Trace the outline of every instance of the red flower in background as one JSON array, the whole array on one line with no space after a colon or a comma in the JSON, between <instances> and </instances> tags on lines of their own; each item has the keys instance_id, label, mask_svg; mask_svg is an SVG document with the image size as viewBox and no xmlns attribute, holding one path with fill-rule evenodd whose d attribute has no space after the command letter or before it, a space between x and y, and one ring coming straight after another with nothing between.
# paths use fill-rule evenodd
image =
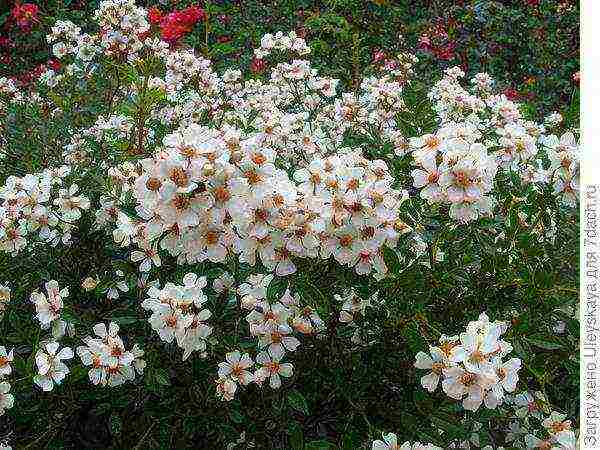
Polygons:
<instances>
[{"instance_id":1,"label":"red flower in background","mask_svg":"<svg viewBox=\"0 0 600 450\"><path fill-rule=\"evenodd\" d=\"M447 61L455 58L455 50L457 46L456 42L450 37L450 30L456 28L456 22L452 19L446 20L438 19L424 31L419 38L418 45L420 49L432 55L441 60Z\"/></svg>"},{"instance_id":2,"label":"red flower in background","mask_svg":"<svg viewBox=\"0 0 600 450\"><path fill-rule=\"evenodd\" d=\"M26 32L30 31L34 23L39 22L38 17L39 9L37 5L29 3L22 3L17 2L11 11L11 15L10 16L21 30L22 31Z\"/></svg>"},{"instance_id":3,"label":"red flower in background","mask_svg":"<svg viewBox=\"0 0 600 450\"><path fill-rule=\"evenodd\" d=\"M386 56L384 52L380 50L376 50L373 52L373 56L372 58L374 63L376 63L376 64L381 62L384 61Z\"/></svg>"},{"instance_id":4,"label":"red flower in background","mask_svg":"<svg viewBox=\"0 0 600 450\"><path fill-rule=\"evenodd\" d=\"M61 67L61 66L60 62L56 59L53 58L53 59L48 60L47 64L49 68L55 71L58 71Z\"/></svg>"},{"instance_id":5,"label":"red flower in background","mask_svg":"<svg viewBox=\"0 0 600 450\"><path fill-rule=\"evenodd\" d=\"M447 61L453 59L455 55L454 51L457 45L453 42L449 42L443 46L433 49L432 52L436 57L442 60Z\"/></svg>"},{"instance_id":6,"label":"red flower in background","mask_svg":"<svg viewBox=\"0 0 600 450\"><path fill-rule=\"evenodd\" d=\"M0 36L0 47L3 48L7 48L14 47L14 44L9 37Z\"/></svg>"},{"instance_id":7,"label":"red flower in background","mask_svg":"<svg viewBox=\"0 0 600 450\"><path fill-rule=\"evenodd\" d=\"M192 6L181 10L172 12L168 14L160 19L161 38L172 45L176 44L185 34L189 33L198 22L207 18L205 12L200 7ZM161 10L157 10L154 14L154 19L157 21Z\"/></svg>"},{"instance_id":8,"label":"red flower in background","mask_svg":"<svg viewBox=\"0 0 600 450\"><path fill-rule=\"evenodd\" d=\"M515 100L519 98L520 96L519 92L516 89L512 88L508 88L504 90L503 93L509 100Z\"/></svg>"},{"instance_id":9,"label":"red flower in background","mask_svg":"<svg viewBox=\"0 0 600 450\"><path fill-rule=\"evenodd\" d=\"M539 5L540 1L541 0L524 0L527 5L531 7L537 7Z\"/></svg>"},{"instance_id":10,"label":"red flower in background","mask_svg":"<svg viewBox=\"0 0 600 450\"><path fill-rule=\"evenodd\" d=\"M572 78L575 83L579 84L580 82L580 71L576 71L578 72L573 73Z\"/></svg>"},{"instance_id":11,"label":"red flower in background","mask_svg":"<svg viewBox=\"0 0 600 450\"><path fill-rule=\"evenodd\" d=\"M148 18L151 24L156 25L158 25L161 21L163 17L163 13L162 12L159 8L155 7L152 7L148 9Z\"/></svg>"},{"instance_id":12,"label":"red flower in background","mask_svg":"<svg viewBox=\"0 0 600 450\"><path fill-rule=\"evenodd\" d=\"M250 66L250 70L254 73L259 73L264 71L266 67L266 62L262 59L254 58L251 62Z\"/></svg>"}]
</instances>

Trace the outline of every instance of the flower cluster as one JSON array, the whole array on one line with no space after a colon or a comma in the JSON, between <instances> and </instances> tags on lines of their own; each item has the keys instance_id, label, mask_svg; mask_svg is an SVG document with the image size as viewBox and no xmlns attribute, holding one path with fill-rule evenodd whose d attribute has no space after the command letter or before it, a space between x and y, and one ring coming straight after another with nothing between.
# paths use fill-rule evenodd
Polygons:
<instances>
[{"instance_id":1,"label":"flower cluster","mask_svg":"<svg viewBox=\"0 0 600 450\"><path fill-rule=\"evenodd\" d=\"M83 364L91 367L88 373L90 381L95 385L114 387L135 379L136 372L141 375L146 365L145 361L141 358L145 353L135 344L131 350L126 350L123 341L119 335L119 326L112 322L107 325L100 323L96 324L93 328L95 336L88 336L83 339L85 345L77 347L76 351Z\"/></svg>"},{"instance_id":2,"label":"flower cluster","mask_svg":"<svg viewBox=\"0 0 600 450\"><path fill-rule=\"evenodd\" d=\"M159 26L162 39L172 45L176 44L180 39L190 32L198 22L206 20L206 14L202 9L196 6L191 6L184 9L173 11L165 15L157 8L155 7L148 10L148 17L151 23Z\"/></svg>"},{"instance_id":3,"label":"flower cluster","mask_svg":"<svg viewBox=\"0 0 600 450\"><path fill-rule=\"evenodd\" d=\"M99 4L94 16L101 30L99 34L101 47L107 55L124 56L131 61L138 59L139 53L144 47L143 42L147 34L150 29L150 25L147 19L147 12L144 8L136 6L134 0L103 0Z\"/></svg>"},{"instance_id":4,"label":"flower cluster","mask_svg":"<svg viewBox=\"0 0 600 450\"><path fill-rule=\"evenodd\" d=\"M397 436L393 433L382 433L383 440L377 440L373 441L372 446L372 450L441 450L441 448L433 445L434 444L424 444L417 442L412 443L408 441L401 444L398 443Z\"/></svg>"},{"instance_id":5,"label":"flower cluster","mask_svg":"<svg viewBox=\"0 0 600 450\"><path fill-rule=\"evenodd\" d=\"M152 312L149 322L154 330L158 333L160 339L168 343L176 341L178 346L184 350L183 360L187 359L193 351L197 351L203 354L206 349L206 341L212 332L212 328L205 323L211 316L211 312L203 306L208 300L202 289L207 285L206 277L199 277L193 273L188 273L183 278L183 285L176 285L172 283L168 283L161 289L152 286L148 291L148 298L142 302L142 307Z\"/></svg>"},{"instance_id":6,"label":"flower cluster","mask_svg":"<svg viewBox=\"0 0 600 450\"><path fill-rule=\"evenodd\" d=\"M11 386L9 382L5 381L5 378L12 374L12 369L11 362L12 364L14 356L14 350L8 351L4 346L0 346L0 416L4 415L5 411L13 407L14 403L14 397L10 392Z\"/></svg>"},{"instance_id":7,"label":"flower cluster","mask_svg":"<svg viewBox=\"0 0 600 450\"><path fill-rule=\"evenodd\" d=\"M21 31L25 32L29 32L35 23L39 22L38 13L39 15L39 8L36 4L30 3L21 3L20 1L16 1L14 6L10 12L10 19L18 26Z\"/></svg>"},{"instance_id":8,"label":"flower cluster","mask_svg":"<svg viewBox=\"0 0 600 450\"><path fill-rule=\"evenodd\" d=\"M260 47L254 50L254 56L249 69L254 73L258 73L263 72L266 68L266 58L276 51L283 53L288 53L295 54L299 56L308 55L311 51L304 40L298 36L293 30L287 35L279 31L275 35L267 34L261 38ZM303 64L303 61L295 61L296 71L298 65Z\"/></svg>"},{"instance_id":9,"label":"flower cluster","mask_svg":"<svg viewBox=\"0 0 600 450\"><path fill-rule=\"evenodd\" d=\"M130 233L128 237L146 252L159 247L167 250L181 262L193 263L205 261L223 262L228 253L236 253L241 261L254 265L258 257L264 266L281 277L297 271L292 258L334 258L341 264L353 267L358 274L374 273L377 278L388 272L382 256L382 246L394 247L404 227L398 216L398 207L405 197L404 193L391 187L393 180L384 161L369 161L355 152L314 160L305 168L296 171L292 179L275 165L275 154L259 146L256 137L236 142L236 151L231 151L232 140L215 136L205 128L195 126L185 128L165 138L166 148L154 158L142 161L142 174L135 179L133 191L138 203L138 212L146 220L133 222L126 214L118 214L117 225L119 230Z\"/></svg>"},{"instance_id":10,"label":"flower cluster","mask_svg":"<svg viewBox=\"0 0 600 450\"><path fill-rule=\"evenodd\" d=\"M433 135L428 135L412 140L411 144L415 149L413 155L417 168L412 171L414 186L421 189L420 196L431 203L445 202L451 205L449 213L452 218L462 222L472 221L483 215L490 214L493 206L492 199L486 195L492 190L497 168L496 162L488 153L484 145L476 142L479 134L475 126L466 126L459 124L446 126Z\"/></svg>"},{"instance_id":11,"label":"flower cluster","mask_svg":"<svg viewBox=\"0 0 600 450\"><path fill-rule=\"evenodd\" d=\"M470 222L493 212L494 197L489 195L495 187L495 178L499 168L517 173L525 183L544 183L554 182L554 193L568 206L575 206L579 187L579 161L578 148L574 135L569 132L563 135L560 140L556 136L545 134L545 126L533 123L524 119L518 105L503 95L492 95L493 80L486 74L477 74L472 81L476 93L471 93L460 84L465 74L458 67L446 70L446 75L429 94L441 124L440 128L434 132L410 140L414 163L417 167L412 173L415 187L421 189L420 196L431 204L446 203L450 205L450 217L462 222ZM551 127L558 119L554 117L545 123Z\"/></svg>"},{"instance_id":12,"label":"flower cluster","mask_svg":"<svg viewBox=\"0 0 600 450\"><path fill-rule=\"evenodd\" d=\"M70 54L77 55L78 58L83 59L87 59L87 53L79 50L80 43L82 44L89 39L82 36L80 27L69 21L58 20L51 29L51 33L47 35L46 39L48 43L53 45L52 49L52 53L56 58L61 59Z\"/></svg>"},{"instance_id":13,"label":"flower cluster","mask_svg":"<svg viewBox=\"0 0 600 450\"><path fill-rule=\"evenodd\" d=\"M543 178L553 182L554 193L558 196L563 203L574 208L578 203L579 181L579 148L575 136L570 132L566 132L559 138L555 135L548 136L544 143L547 149L548 156L550 163L548 170L548 176Z\"/></svg>"},{"instance_id":14,"label":"flower cluster","mask_svg":"<svg viewBox=\"0 0 600 450\"><path fill-rule=\"evenodd\" d=\"M68 288L60 289L57 280L52 280L44 284L47 295L42 292L33 292L30 297L31 302L34 304L36 312L36 319L39 321L41 329L45 330L51 328L53 337L57 339L65 335L68 323L61 318L61 311L64 306L64 299L69 296L69 292Z\"/></svg>"},{"instance_id":15,"label":"flower cluster","mask_svg":"<svg viewBox=\"0 0 600 450\"><path fill-rule=\"evenodd\" d=\"M68 367L61 361L73 358L74 354L71 348L65 347L59 351L59 342L51 341L42 345L35 355L35 360L38 372L33 379L34 383L40 387L44 391L52 391L55 385L60 385L70 371Z\"/></svg>"},{"instance_id":16,"label":"flower cluster","mask_svg":"<svg viewBox=\"0 0 600 450\"><path fill-rule=\"evenodd\" d=\"M503 362L503 358L511 353L512 345L499 338L508 330L505 322L490 322L486 314L482 313L477 321L469 322L466 332L454 337L442 336L439 345L430 347L429 354L420 351L416 356L415 368L431 371L421 378L421 384L426 390L433 392L441 381L443 391L451 398L462 401L463 408L476 412L483 403L488 409L495 409L504 402L506 393L514 392L518 381L518 372L521 367L521 360L513 357Z\"/></svg>"},{"instance_id":17,"label":"flower cluster","mask_svg":"<svg viewBox=\"0 0 600 450\"><path fill-rule=\"evenodd\" d=\"M503 432L505 444L512 448L567 450L575 450L577 446L577 430L573 429L569 420L565 420L566 415L554 411L544 394L540 391L534 392L525 391L513 396L507 396L504 406L504 416L510 419L508 427L499 431Z\"/></svg>"},{"instance_id":18,"label":"flower cluster","mask_svg":"<svg viewBox=\"0 0 600 450\"><path fill-rule=\"evenodd\" d=\"M525 442L528 448L539 448L537 449L549 448L559 450L575 450L577 442L575 433L571 427L571 420L566 420L566 415L554 411L548 416L543 419L542 424L544 431L544 438L542 439L532 434L525 435Z\"/></svg>"},{"instance_id":19,"label":"flower cluster","mask_svg":"<svg viewBox=\"0 0 600 450\"><path fill-rule=\"evenodd\" d=\"M71 233L75 229L83 211L90 207L90 202L88 198L79 194L79 188L75 183L65 188L65 179L71 170L69 166L64 166L52 170L48 169L40 173L26 175L22 177L9 176L0 188L0 250L15 255L19 253L27 247L29 241L33 243L37 240L55 247L60 241L64 244L69 244L71 239Z\"/></svg>"},{"instance_id":20,"label":"flower cluster","mask_svg":"<svg viewBox=\"0 0 600 450\"><path fill-rule=\"evenodd\" d=\"M265 58L275 51L284 52L292 52L300 56L306 55L310 53L310 47L308 47L304 39L301 38L293 31L286 34L278 32L274 35L270 34L266 34L261 38L260 47L254 51L254 54L257 59L263 59Z\"/></svg>"},{"instance_id":21,"label":"flower cluster","mask_svg":"<svg viewBox=\"0 0 600 450\"><path fill-rule=\"evenodd\" d=\"M277 390L281 385L281 377L287 378L293 375L293 364L282 361L287 353L294 352L300 345L300 341L293 336L293 332L309 335L314 335L324 330L325 326L317 312L311 307L302 305L298 297L294 295L287 289L277 301L268 301L267 296L267 289L274 276L258 274L251 276L238 287L241 309L252 310L246 317L249 327L250 335L257 338L259 351L254 361L249 354L236 351L228 353L225 361L218 365L217 394L221 399L229 401L233 399L239 385L245 386L253 382L260 386L268 380L270 387ZM249 371L256 363L258 368L253 372Z\"/></svg>"}]
</instances>

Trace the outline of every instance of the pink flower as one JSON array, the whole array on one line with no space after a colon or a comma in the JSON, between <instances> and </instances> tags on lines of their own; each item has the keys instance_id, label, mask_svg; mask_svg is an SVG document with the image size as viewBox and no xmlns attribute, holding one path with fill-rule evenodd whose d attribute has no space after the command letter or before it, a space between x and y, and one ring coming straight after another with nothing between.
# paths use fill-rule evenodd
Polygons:
<instances>
[{"instance_id":1,"label":"pink flower","mask_svg":"<svg viewBox=\"0 0 600 450\"><path fill-rule=\"evenodd\" d=\"M14 47L14 44L9 37L0 36L0 47L7 48Z\"/></svg>"},{"instance_id":2,"label":"pink flower","mask_svg":"<svg viewBox=\"0 0 600 450\"><path fill-rule=\"evenodd\" d=\"M432 47L431 41L428 35L424 34L420 36L419 41L419 48L423 49L424 50L430 50Z\"/></svg>"},{"instance_id":3,"label":"pink flower","mask_svg":"<svg viewBox=\"0 0 600 450\"><path fill-rule=\"evenodd\" d=\"M11 12L11 16L17 25L22 31L26 32L30 31L33 24L38 22L38 15L39 9L37 5L29 3L16 3Z\"/></svg>"},{"instance_id":4,"label":"pink flower","mask_svg":"<svg viewBox=\"0 0 600 450\"><path fill-rule=\"evenodd\" d=\"M382 62L385 58L385 54L383 51L379 50L375 50L373 53L373 61L374 63L378 63Z\"/></svg>"},{"instance_id":5,"label":"pink flower","mask_svg":"<svg viewBox=\"0 0 600 450\"><path fill-rule=\"evenodd\" d=\"M254 58L251 63L250 66L250 70L254 73L260 73L264 71L266 66L266 65L263 59Z\"/></svg>"}]
</instances>

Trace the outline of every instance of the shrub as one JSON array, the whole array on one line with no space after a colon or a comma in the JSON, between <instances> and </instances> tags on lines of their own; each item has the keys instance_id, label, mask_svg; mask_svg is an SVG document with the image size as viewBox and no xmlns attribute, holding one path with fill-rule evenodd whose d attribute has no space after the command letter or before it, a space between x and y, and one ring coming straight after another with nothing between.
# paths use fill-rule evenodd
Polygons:
<instances>
[{"instance_id":1,"label":"shrub","mask_svg":"<svg viewBox=\"0 0 600 450\"><path fill-rule=\"evenodd\" d=\"M70 21L56 21L47 40L61 67L45 68L35 86L24 87L7 78L0 79L3 169L0 211L0 235L4 347L0 347L0 411L6 411L8 440L33 446L45 438L62 447L220 447L252 444L264 448L397 448L398 436L378 431L403 430L401 448L455 446L475 438L481 444L529 446L548 441L559 448L574 448L575 433L565 415L548 410L553 403L573 417L578 368L572 353L577 344L575 312L576 258L569 250L577 240L578 156L577 130L569 129L557 112L542 119L495 89L495 81L486 72L467 76L458 66L444 70L432 86L419 78L419 59L407 51L362 67L364 75L353 87L319 73L307 59L312 49L295 32L264 35L252 56L252 70L218 69L166 29L202 19L198 9L163 19L128 0L102 0L87 33ZM438 377L445 395L424 393L414 367L433 371L420 381L431 392ZM27 430L49 430L34 437Z\"/></svg>"}]
</instances>

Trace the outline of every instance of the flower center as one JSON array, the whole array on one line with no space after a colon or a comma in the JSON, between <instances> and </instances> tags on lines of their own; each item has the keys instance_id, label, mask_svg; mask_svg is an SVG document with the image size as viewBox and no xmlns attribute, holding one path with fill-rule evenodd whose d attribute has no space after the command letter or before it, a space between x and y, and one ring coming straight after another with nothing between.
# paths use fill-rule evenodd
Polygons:
<instances>
[{"instance_id":1,"label":"flower center","mask_svg":"<svg viewBox=\"0 0 600 450\"><path fill-rule=\"evenodd\" d=\"M215 198L220 202L225 202L227 201L231 198L231 194L229 192L226 187L222 186L215 189L214 194Z\"/></svg>"},{"instance_id":2,"label":"flower center","mask_svg":"<svg viewBox=\"0 0 600 450\"><path fill-rule=\"evenodd\" d=\"M552 423L550 428L552 429L554 435L555 434L571 429L570 428L570 423L568 422L557 422L559 421Z\"/></svg>"},{"instance_id":3,"label":"flower center","mask_svg":"<svg viewBox=\"0 0 600 450\"><path fill-rule=\"evenodd\" d=\"M205 237L207 244L212 245L216 244L218 241L218 236L217 232L213 231L210 231L206 233Z\"/></svg>"},{"instance_id":4,"label":"flower center","mask_svg":"<svg viewBox=\"0 0 600 450\"><path fill-rule=\"evenodd\" d=\"M149 191L153 191L155 192L159 190L162 185L162 183L160 179L154 177L150 177L146 182L146 187Z\"/></svg>"},{"instance_id":5,"label":"flower center","mask_svg":"<svg viewBox=\"0 0 600 450\"><path fill-rule=\"evenodd\" d=\"M249 184L256 184L261 182L262 181L262 177L254 170L249 170L244 173L244 177L247 178Z\"/></svg>"},{"instance_id":6,"label":"flower center","mask_svg":"<svg viewBox=\"0 0 600 450\"><path fill-rule=\"evenodd\" d=\"M342 247L348 247L352 244L353 238L351 235L345 235L341 237L339 242Z\"/></svg>"},{"instance_id":7,"label":"flower center","mask_svg":"<svg viewBox=\"0 0 600 450\"><path fill-rule=\"evenodd\" d=\"M276 362L272 361L274 362L271 362L266 365L268 369L272 374L277 373L279 372L280 368L280 364Z\"/></svg>"},{"instance_id":8,"label":"flower center","mask_svg":"<svg viewBox=\"0 0 600 450\"><path fill-rule=\"evenodd\" d=\"M263 154L259 153L256 153L251 156L251 159L255 164L260 165L264 164L267 160L267 159Z\"/></svg>"},{"instance_id":9,"label":"flower center","mask_svg":"<svg viewBox=\"0 0 600 450\"><path fill-rule=\"evenodd\" d=\"M184 169L180 167L170 169L169 177L177 187L184 187L188 185L189 180L188 176L184 170Z\"/></svg>"},{"instance_id":10,"label":"flower center","mask_svg":"<svg viewBox=\"0 0 600 450\"><path fill-rule=\"evenodd\" d=\"M444 363L438 362L436 362L432 364L432 371L437 374L441 374L442 372L445 367Z\"/></svg>"},{"instance_id":11,"label":"flower center","mask_svg":"<svg viewBox=\"0 0 600 450\"><path fill-rule=\"evenodd\" d=\"M440 145L440 141L437 137L433 136L431 136L425 140L425 147L426 147L431 150L436 149Z\"/></svg>"},{"instance_id":12,"label":"flower center","mask_svg":"<svg viewBox=\"0 0 600 450\"><path fill-rule=\"evenodd\" d=\"M476 383L477 377L474 373L465 372L460 378L460 382L465 386L470 386Z\"/></svg>"},{"instance_id":13,"label":"flower center","mask_svg":"<svg viewBox=\"0 0 600 450\"><path fill-rule=\"evenodd\" d=\"M182 211L185 210L190 207L191 202L190 198L184 195L181 194L177 194L173 200L173 205L178 211Z\"/></svg>"},{"instance_id":14,"label":"flower center","mask_svg":"<svg viewBox=\"0 0 600 450\"><path fill-rule=\"evenodd\" d=\"M436 170L435 172L431 172L428 177L428 183L432 184L437 182L439 179L439 174Z\"/></svg>"}]
</instances>

